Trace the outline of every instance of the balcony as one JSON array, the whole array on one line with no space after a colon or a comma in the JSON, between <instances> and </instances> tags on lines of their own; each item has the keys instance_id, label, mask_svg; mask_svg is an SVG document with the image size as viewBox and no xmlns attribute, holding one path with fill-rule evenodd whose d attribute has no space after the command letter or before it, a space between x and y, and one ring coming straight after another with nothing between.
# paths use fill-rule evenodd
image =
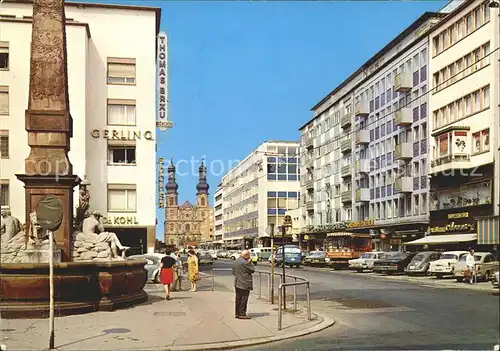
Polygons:
<instances>
[{"instance_id":1,"label":"balcony","mask_svg":"<svg viewBox=\"0 0 500 351\"><path fill-rule=\"evenodd\" d=\"M395 181L395 191L399 193L409 193L413 192L413 180L411 177L404 176L397 178Z\"/></svg>"},{"instance_id":2,"label":"balcony","mask_svg":"<svg viewBox=\"0 0 500 351\"><path fill-rule=\"evenodd\" d=\"M349 190L341 193L341 202L344 203L348 203L352 202L352 194L351 190Z\"/></svg>"},{"instance_id":3,"label":"balcony","mask_svg":"<svg viewBox=\"0 0 500 351\"><path fill-rule=\"evenodd\" d=\"M342 117L340 122L341 128L346 128L350 126L351 126L352 122L352 113L347 113L343 116Z\"/></svg>"},{"instance_id":4,"label":"balcony","mask_svg":"<svg viewBox=\"0 0 500 351\"><path fill-rule=\"evenodd\" d=\"M305 182L305 186L307 190L312 189L314 189L314 179L306 179Z\"/></svg>"},{"instance_id":5,"label":"balcony","mask_svg":"<svg viewBox=\"0 0 500 351\"><path fill-rule=\"evenodd\" d=\"M306 210L309 211L314 211L314 201L312 200L307 200L306 205Z\"/></svg>"},{"instance_id":6,"label":"balcony","mask_svg":"<svg viewBox=\"0 0 500 351\"><path fill-rule=\"evenodd\" d=\"M355 104L355 115L356 117L361 116L368 116L369 114L369 103L366 101L361 101Z\"/></svg>"},{"instance_id":7,"label":"balcony","mask_svg":"<svg viewBox=\"0 0 500 351\"><path fill-rule=\"evenodd\" d=\"M370 134L369 130L365 129L363 129L356 132L356 144L366 144L370 143Z\"/></svg>"},{"instance_id":8,"label":"balcony","mask_svg":"<svg viewBox=\"0 0 500 351\"><path fill-rule=\"evenodd\" d=\"M352 150L352 139L350 138L347 139L341 142L341 148L340 146L341 152L348 152Z\"/></svg>"},{"instance_id":9,"label":"balcony","mask_svg":"<svg viewBox=\"0 0 500 351\"><path fill-rule=\"evenodd\" d=\"M395 155L394 159L397 160L411 159L413 156L413 149L412 145L408 142L404 142L395 146Z\"/></svg>"},{"instance_id":10,"label":"balcony","mask_svg":"<svg viewBox=\"0 0 500 351\"><path fill-rule=\"evenodd\" d=\"M305 143L305 145L307 149L315 147L314 146L314 142L313 138L309 137L310 138L306 138Z\"/></svg>"},{"instance_id":11,"label":"balcony","mask_svg":"<svg viewBox=\"0 0 500 351\"><path fill-rule=\"evenodd\" d=\"M396 126L408 126L412 124L413 123L413 119L412 112L411 108L405 107L395 111L395 122Z\"/></svg>"},{"instance_id":12,"label":"balcony","mask_svg":"<svg viewBox=\"0 0 500 351\"><path fill-rule=\"evenodd\" d=\"M409 72L404 72L397 74L395 78L395 84L394 88L396 92L407 92L411 91L412 87L413 87L412 76Z\"/></svg>"},{"instance_id":13,"label":"balcony","mask_svg":"<svg viewBox=\"0 0 500 351\"><path fill-rule=\"evenodd\" d=\"M356 194L355 196L356 202L369 202L370 200L370 189L368 188L359 188L361 189L356 189Z\"/></svg>"},{"instance_id":14,"label":"balcony","mask_svg":"<svg viewBox=\"0 0 500 351\"><path fill-rule=\"evenodd\" d=\"M371 171L370 166L370 160L366 159L356 160L356 173L368 173Z\"/></svg>"},{"instance_id":15,"label":"balcony","mask_svg":"<svg viewBox=\"0 0 500 351\"><path fill-rule=\"evenodd\" d=\"M470 163L470 154L466 153L456 153L452 154L446 155L431 161L431 173L435 173L447 171L452 170L466 169L471 167Z\"/></svg>"},{"instance_id":16,"label":"balcony","mask_svg":"<svg viewBox=\"0 0 500 351\"><path fill-rule=\"evenodd\" d=\"M347 177L351 177L351 165L346 165L341 168L341 177L343 178Z\"/></svg>"}]
</instances>

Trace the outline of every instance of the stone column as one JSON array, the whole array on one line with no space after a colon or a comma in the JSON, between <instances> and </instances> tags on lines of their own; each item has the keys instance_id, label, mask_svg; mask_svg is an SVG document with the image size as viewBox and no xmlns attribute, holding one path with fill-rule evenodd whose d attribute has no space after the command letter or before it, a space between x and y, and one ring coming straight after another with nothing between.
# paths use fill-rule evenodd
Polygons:
<instances>
[{"instance_id":1,"label":"stone column","mask_svg":"<svg viewBox=\"0 0 500 351\"><path fill-rule=\"evenodd\" d=\"M25 183L26 223L29 223L29 214L35 210L39 200L46 195L55 195L63 205L64 213L63 222L60 228L54 233L57 247L62 250L62 260L69 261L70 255L73 214L73 187L79 183L80 179L72 174L73 170L68 155L72 133L72 119L70 115L67 76L67 61L64 0L33 0L33 17L30 68L30 79L28 108L25 114L25 127L28 133L28 144L31 148L30 153L25 162L25 174L16 175L18 179Z\"/></svg>"}]
</instances>

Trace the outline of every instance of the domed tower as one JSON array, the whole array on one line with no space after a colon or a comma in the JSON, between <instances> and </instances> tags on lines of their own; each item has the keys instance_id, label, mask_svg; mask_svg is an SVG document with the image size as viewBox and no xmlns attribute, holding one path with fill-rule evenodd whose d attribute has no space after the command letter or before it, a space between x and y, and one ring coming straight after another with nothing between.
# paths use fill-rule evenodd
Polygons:
<instances>
[{"instance_id":1,"label":"domed tower","mask_svg":"<svg viewBox=\"0 0 500 351\"><path fill-rule=\"evenodd\" d=\"M165 187L166 189L166 207L176 207L178 204L178 185L176 182L175 174L176 170L173 159L171 159L170 164L167 169L168 175L168 181Z\"/></svg>"},{"instance_id":2,"label":"domed tower","mask_svg":"<svg viewBox=\"0 0 500 351\"><path fill-rule=\"evenodd\" d=\"M207 169L202 159L202 162L199 168L199 180L197 186L196 185L197 191L197 205L200 207L207 207L208 205L209 186L206 180L206 175Z\"/></svg>"}]
</instances>

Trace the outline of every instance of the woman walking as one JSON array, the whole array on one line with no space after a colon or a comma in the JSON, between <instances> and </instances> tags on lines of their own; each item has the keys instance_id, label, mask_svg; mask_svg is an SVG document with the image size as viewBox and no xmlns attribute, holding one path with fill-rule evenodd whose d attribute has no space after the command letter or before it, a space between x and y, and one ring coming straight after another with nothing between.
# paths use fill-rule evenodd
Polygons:
<instances>
[{"instance_id":1,"label":"woman walking","mask_svg":"<svg viewBox=\"0 0 500 351\"><path fill-rule=\"evenodd\" d=\"M167 250L166 252L166 256L161 259L160 268L160 282L164 287L166 296L166 300L170 300L170 286L174 280L174 273L172 267L176 264L176 260L170 256L171 252Z\"/></svg>"},{"instance_id":2,"label":"woman walking","mask_svg":"<svg viewBox=\"0 0 500 351\"><path fill-rule=\"evenodd\" d=\"M188 278L191 284L191 289L188 291L194 292L197 290L196 283L199 279L199 274L198 259L194 250L193 251L192 249L188 251L188 256L189 256L187 261L188 267Z\"/></svg>"}]
</instances>

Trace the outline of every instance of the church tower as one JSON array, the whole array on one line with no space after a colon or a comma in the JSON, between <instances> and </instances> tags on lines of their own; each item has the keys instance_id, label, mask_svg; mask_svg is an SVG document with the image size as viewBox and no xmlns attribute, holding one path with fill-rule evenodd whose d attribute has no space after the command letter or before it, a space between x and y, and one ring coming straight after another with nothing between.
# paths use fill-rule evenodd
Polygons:
<instances>
[{"instance_id":1,"label":"church tower","mask_svg":"<svg viewBox=\"0 0 500 351\"><path fill-rule=\"evenodd\" d=\"M196 185L197 191L197 206L205 208L208 207L209 186L206 180L207 180L206 175L207 169L203 161L202 162L199 168L199 180L197 186Z\"/></svg>"},{"instance_id":2,"label":"church tower","mask_svg":"<svg viewBox=\"0 0 500 351\"><path fill-rule=\"evenodd\" d=\"M178 185L176 182L175 176L176 168L175 168L173 159L172 158L167 170L168 172L168 181L165 187L166 189L166 208L177 207L178 205Z\"/></svg>"}]
</instances>

